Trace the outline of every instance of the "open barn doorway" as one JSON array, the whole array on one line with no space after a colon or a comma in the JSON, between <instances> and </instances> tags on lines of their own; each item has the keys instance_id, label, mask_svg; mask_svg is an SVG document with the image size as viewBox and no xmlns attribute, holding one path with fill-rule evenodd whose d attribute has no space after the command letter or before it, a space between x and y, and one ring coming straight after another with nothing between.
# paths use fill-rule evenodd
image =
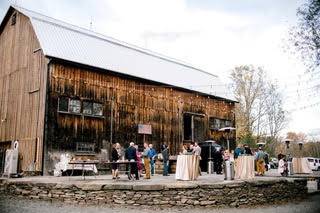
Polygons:
<instances>
[{"instance_id":1,"label":"open barn doorway","mask_svg":"<svg viewBox=\"0 0 320 213\"><path fill-rule=\"evenodd\" d=\"M200 142L205 140L205 116L204 114L192 113L187 112L183 114L183 125L184 141L195 142Z\"/></svg>"}]
</instances>

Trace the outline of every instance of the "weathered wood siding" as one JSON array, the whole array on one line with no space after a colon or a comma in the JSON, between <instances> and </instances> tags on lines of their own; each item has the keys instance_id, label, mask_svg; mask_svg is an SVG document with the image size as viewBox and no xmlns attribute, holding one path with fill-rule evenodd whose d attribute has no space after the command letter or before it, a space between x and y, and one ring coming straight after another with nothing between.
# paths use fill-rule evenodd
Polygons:
<instances>
[{"instance_id":1,"label":"weathered wood siding","mask_svg":"<svg viewBox=\"0 0 320 213\"><path fill-rule=\"evenodd\" d=\"M46 62L41 50L39 50L40 46L32 27L29 19L25 16L17 12L12 9L7 17L7 22L0 35L0 129L0 146L2 141L19 140L20 144L19 148L20 168L25 171L30 170L41 171L42 161L42 149L45 103L45 90L47 74L45 66ZM11 21L13 14L16 14L16 23L12 26Z\"/></svg>"},{"instance_id":2,"label":"weathered wood siding","mask_svg":"<svg viewBox=\"0 0 320 213\"><path fill-rule=\"evenodd\" d=\"M50 81L49 124L48 145L52 151L57 151L72 150L75 146L75 141L88 140L96 142L98 149L102 147L102 139L109 140L110 136L110 125L111 105L112 99L114 99L113 114L113 142L119 142L123 144L133 141L142 144L143 137L137 133L137 124L152 124L152 135L146 137L146 141L154 144L156 148L160 148L160 144L165 143L169 145L172 154L178 153L183 140L183 112L190 112L204 114L202 121L204 135L204 139L215 137L220 137L217 132L214 133L209 130L208 123L209 116L228 119L233 121L234 117L232 111L234 107L234 103L228 102L210 97L155 84L150 82L119 76L107 71L97 71L61 63L53 63L50 67ZM72 114L58 113L58 98L65 95L72 98L78 98L84 100L90 100L104 104L104 118L97 118Z\"/></svg>"}]
</instances>

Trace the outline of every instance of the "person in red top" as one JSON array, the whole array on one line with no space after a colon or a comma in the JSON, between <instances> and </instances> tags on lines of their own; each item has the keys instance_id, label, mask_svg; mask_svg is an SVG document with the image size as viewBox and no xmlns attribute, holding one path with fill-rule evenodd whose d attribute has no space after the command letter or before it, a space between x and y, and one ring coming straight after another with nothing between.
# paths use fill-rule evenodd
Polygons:
<instances>
[{"instance_id":1,"label":"person in red top","mask_svg":"<svg viewBox=\"0 0 320 213\"><path fill-rule=\"evenodd\" d=\"M135 145L137 158L137 167L138 169L139 177L142 177L142 168L143 170L142 163L142 155L138 150L138 145Z\"/></svg>"}]
</instances>

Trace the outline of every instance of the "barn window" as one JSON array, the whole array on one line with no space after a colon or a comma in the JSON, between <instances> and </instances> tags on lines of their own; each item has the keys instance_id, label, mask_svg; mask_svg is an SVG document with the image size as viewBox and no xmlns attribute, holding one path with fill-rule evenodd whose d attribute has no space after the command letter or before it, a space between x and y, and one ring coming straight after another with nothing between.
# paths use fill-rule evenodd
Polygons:
<instances>
[{"instance_id":1,"label":"barn window","mask_svg":"<svg viewBox=\"0 0 320 213\"><path fill-rule=\"evenodd\" d=\"M217 118L214 118L214 129L219 129L221 126L221 120Z\"/></svg>"},{"instance_id":2,"label":"barn window","mask_svg":"<svg viewBox=\"0 0 320 213\"><path fill-rule=\"evenodd\" d=\"M83 104L83 114L92 115L93 113L93 104L92 102L84 101Z\"/></svg>"},{"instance_id":3,"label":"barn window","mask_svg":"<svg viewBox=\"0 0 320 213\"><path fill-rule=\"evenodd\" d=\"M69 110L69 98L67 97L59 97L58 104L58 111L63 112L68 112Z\"/></svg>"},{"instance_id":4,"label":"barn window","mask_svg":"<svg viewBox=\"0 0 320 213\"><path fill-rule=\"evenodd\" d=\"M231 127L232 125L232 121L230 120L226 120L213 117L210 117L209 120L209 128L212 130L219 130L221 128L227 127Z\"/></svg>"},{"instance_id":5,"label":"barn window","mask_svg":"<svg viewBox=\"0 0 320 213\"><path fill-rule=\"evenodd\" d=\"M225 127L231 127L232 125L231 121L230 120L226 120L225 123Z\"/></svg>"},{"instance_id":6,"label":"barn window","mask_svg":"<svg viewBox=\"0 0 320 213\"><path fill-rule=\"evenodd\" d=\"M69 112L74 113L80 113L81 111L81 101L76 99L70 99L69 106Z\"/></svg>"},{"instance_id":7,"label":"barn window","mask_svg":"<svg viewBox=\"0 0 320 213\"><path fill-rule=\"evenodd\" d=\"M224 124L226 124L225 120L220 119L220 127L218 128L223 128L227 126Z\"/></svg>"},{"instance_id":8,"label":"barn window","mask_svg":"<svg viewBox=\"0 0 320 213\"><path fill-rule=\"evenodd\" d=\"M93 115L100 116L104 115L103 114L103 105L99 103L93 103Z\"/></svg>"},{"instance_id":9,"label":"barn window","mask_svg":"<svg viewBox=\"0 0 320 213\"><path fill-rule=\"evenodd\" d=\"M77 152L88 153L94 153L95 145L94 143L84 142L77 142L76 145L76 150Z\"/></svg>"},{"instance_id":10,"label":"barn window","mask_svg":"<svg viewBox=\"0 0 320 213\"><path fill-rule=\"evenodd\" d=\"M15 25L16 23L16 14L15 12L12 16L11 21L11 25Z\"/></svg>"}]
</instances>

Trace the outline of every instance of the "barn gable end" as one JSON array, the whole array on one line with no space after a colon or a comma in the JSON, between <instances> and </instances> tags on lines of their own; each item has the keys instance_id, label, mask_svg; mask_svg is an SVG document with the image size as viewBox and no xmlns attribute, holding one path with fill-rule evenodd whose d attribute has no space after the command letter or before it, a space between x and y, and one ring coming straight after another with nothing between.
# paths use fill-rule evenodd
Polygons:
<instances>
[{"instance_id":1,"label":"barn gable end","mask_svg":"<svg viewBox=\"0 0 320 213\"><path fill-rule=\"evenodd\" d=\"M8 146L8 141L17 140L20 142L19 149L20 169L24 171L41 171L42 165L42 158L44 126L45 98L47 77L45 72L47 61L42 52L40 45L30 21L28 17L11 7L8 11L0 27L0 119L0 147Z\"/></svg>"}]
</instances>

